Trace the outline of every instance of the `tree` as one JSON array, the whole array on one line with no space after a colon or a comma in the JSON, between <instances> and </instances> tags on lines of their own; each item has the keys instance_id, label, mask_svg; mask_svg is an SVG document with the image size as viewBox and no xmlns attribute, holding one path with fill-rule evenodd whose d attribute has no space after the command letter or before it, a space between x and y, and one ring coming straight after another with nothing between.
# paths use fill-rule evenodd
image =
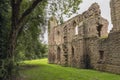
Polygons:
<instances>
[{"instance_id":1,"label":"tree","mask_svg":"<svg viewBox=\"0 0 120 80\"><path fill-rule=\"evenodd\" d=\"M53 15L57 17L59 21L59 23L63 23L64 19L63 21L64 17L70 17L72 14L77 12L78 9L79 11L79 4L83 1L81 0L48 0L50 4L48 7L48 13L49 15Z\"/></svg>"},{"instance_id":2,"label":"tree","mask_svg":"<svg viewBox=\"0 0 120 80\"><path fill-rule=\"evenodd\" d=\"M5 79L1 77L2 80L14 80L15 78L13 77L14 71L13 73L16 64L14 63L15 61L15 57L14 59L15 53L15 51L17 46L17 42L19 38L20 34L21 36L23 32L24 33L25 28L26 24L29 20L30 17L31 19L31 15L30 15L37 6L37 5L41 6L45 3L47 3L47 0L28 0L29 3L26 4L30 4L24 7L26 8L23 8L22 4L24 4L25 0L10 0L8 3L10 2L11 10L11 14L8 15L11 15L11 20L10 22L11 24L9 28L9 34L10 35L6 34L7 38L6 37L7 41L5 44L7 44L5 55L5 58L3 58L7 60L7 63L5 67L7 73L5 74L4 75ZM63 0L50 0L52 1L52 5L51 3L49 4L55 7L51 8L51 11L55 11L54 12L58 10L58 9L61 10L61 13L67 14L67 12L73 10L73 12L77 10L77 7L81 0L65 0L67 1ZM55 5L60 4L61 4L62 7L58 6ZM40 18L42 22L42 18L40 16ZM65 12L64 10L65 8ZM3 72L4 74L4 71Z\"/></svg>"},{"instance_id":3,"label":"tree","mask_svg":"<svg viewBox=\"0 0 120 80\"><path fill-rule=\"evenodd\" d=\"M40 36L45 30L45 26L44 28L45 24L45 17L46 11L45 13L45 8L47 4L48 3L42 3L42 5L38 5L30 15L29 13L29 16L24 24L24 27L22 31L17 40L17 44L15 52L16 50L16 57L18 54L18 56L22 55L21 56L20 58L18 57L17 56L15 60L29 59L40 58L40 56L35 55L37 54L41 54L41 51L37 48L41 48L39 49L43 48L39 46L39 47L36 45L42 45L40 46L44 45L41 43ZM23 9L24 9L28 6L30 5L28 3L30 2L27 0L23 2L22 5L21 9L23 10L20 11L24 11ZM36 48L37 50L39 52L36 52ZM22 57L23 55L23 59Z\"/></svg>"},{"instance_id":4,"label":"tree","mask_svg":"<svg viewBox=\"0 0 120 80\"><path fill-rule=\"evenodd\" d=\"M22 0L18 0L14 1L16 0L11 0L12 14L11 29L9 37L9 41L8 45L9 43L8 48L8 57L13 58L14 57L14 53L16 45L16 41L18 37L19 33L20 35L23 29L24 28L23 23L28 15L29 15L38 4L38 3L42 3L44 1L42 0L34 0L31 5L31 6L27 8L29 9L26 9L21 15L20 12L20 6L22 2Z\"/></svg>"},{"instance_id":5,"label":"tree","mask_svg":"<svg viewBox=\"0 0 120 80\"><path fill-rule=\"evenodd\" d=\"M4 80L5 75L4 77L5 73L6 75L6 67L5 69L7 62L7 58L6 60L7 54L6 50L7 52L7 42L8 38L9 28L8 26L10 25L9 21L10 19L9 15L6 13L9 13L9 4L8 6L9 2L8 0L0 0L0 80Z\"/></svg>"}]
</instances>

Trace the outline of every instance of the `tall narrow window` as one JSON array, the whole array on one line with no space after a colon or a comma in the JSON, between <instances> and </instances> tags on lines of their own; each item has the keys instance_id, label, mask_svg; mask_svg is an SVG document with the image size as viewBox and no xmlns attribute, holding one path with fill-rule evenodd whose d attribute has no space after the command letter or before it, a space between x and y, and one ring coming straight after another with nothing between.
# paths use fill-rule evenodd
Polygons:
<instances>
[{"instance_id":1,"label":"tall narrow window","mask_svg":"<svg viewBox=\"0 0 120 80\"><path fill-rule=\"evenodd\" d=\"M72 49L72 53L71 57L72 65L70 66L75 66L76 61L75 63L75 56L74 58L75 52L73 47L70 49Z\"/></svg>"},{"instance_id":2,"label":"tall narrow window","mask_svg":"<svg viewBox=\"0 0 120 80\"><path fill-rule=\"evenodd\" d=\"M78 35L78 26L76 26L75 29L75 35Z\"/></svg>"},{"instance_id":3,"label":"tall narrow window","mask_svg":"<svg viewBox=\"0 0 120 80\"><path fill-rule=\"evenodd\" d=\"M74 48L72 46L72 58L74 55Z\"/></svg>"},{"instance_id":4,"label":"tall narrow window","mask_svg":"<svg viewBox=\"0 0 120 80\"><path fill-rule=\"evenodd\" d=\"M60 61L60 56L61 50L59 46L57 49L57 60Z\"/></svg>"},{"instance_id":5,"label":"tall narrow window","mask_svg":"<svg viewBox=\"0 0 120 80\"><path fill-rule=\"evenodd\" d=\"M100 59L103 59L104 57L104 51L99 51L100 57Z\"/></svg>"},{"instance_id":6,"label":"tall narrow window","mask_svg":"<svg viewBox=\"0 0 120 80\"><path fill-rule=\"evenodd\" d=\"M100 36L101 38L101 35L102 25L98 25L97 28L99 38Z\"/></svg>"}]
</instances>

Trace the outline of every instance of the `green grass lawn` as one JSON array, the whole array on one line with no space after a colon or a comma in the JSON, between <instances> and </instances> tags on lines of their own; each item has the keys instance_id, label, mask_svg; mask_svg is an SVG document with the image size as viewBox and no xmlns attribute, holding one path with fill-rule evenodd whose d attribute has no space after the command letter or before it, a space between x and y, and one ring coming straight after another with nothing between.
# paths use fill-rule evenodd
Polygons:
<instances>
[{"instance_id":1,"label":"green grass lawn","mask_svg":"<svg viewBox=\"0 0 120 80\"><path fill-rule=\"evenodd\" d=\"M97 71L93 70L79 69L68 67L64 67L57 65L52 64L48 64L47 59L39 59L41 60L36 60L24 61L25 64L21 65L23 66L21 71L21 75L24 76L24 80L120 80L120 75L113 74L102 72Z\"/></svg>"}]
</instances>

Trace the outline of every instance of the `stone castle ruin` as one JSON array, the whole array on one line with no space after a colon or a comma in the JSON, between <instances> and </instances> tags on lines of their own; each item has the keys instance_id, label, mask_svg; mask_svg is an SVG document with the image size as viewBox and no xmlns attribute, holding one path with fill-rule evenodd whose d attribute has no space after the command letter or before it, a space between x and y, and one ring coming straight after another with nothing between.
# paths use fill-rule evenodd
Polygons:
<instances>
[{"instance_id":1,"label":"stone castle ruin","mask_svg":"<svg viewBox=\"0 0 120 80\"><path fill-rule=\"evenodd\" d=\"M108 21L101 16L101 11L99 5L96 3L92 4L90 8L88 10L81 14L65 22L64 24L58 25L55 17L51 17L49 21L49 34L48 32L49 40L49 63L53 63L58 64L65 66L69 66L73 67L91 69L95 69L97 70L110 72L120 74L120 0L111 0L110 4L111 8L111 16L113 25L113 29L111 30L109 34L107 33L108 27Z\"/></svg>"}]
</instances>

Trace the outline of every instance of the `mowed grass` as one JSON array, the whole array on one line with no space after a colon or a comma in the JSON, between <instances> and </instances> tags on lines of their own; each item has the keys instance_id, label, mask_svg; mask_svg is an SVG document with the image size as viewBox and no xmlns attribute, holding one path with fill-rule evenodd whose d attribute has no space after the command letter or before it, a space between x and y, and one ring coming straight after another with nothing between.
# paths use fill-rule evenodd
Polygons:
<instances>
[{"instance_id":1,"label":"mowed grass","mask_svg":"<svg viewBox=\"0 0 120 80\"><path fill-rule=\"evenodd\" d=\"M47 59L42 59L38 60L34 60L24 61L24 64L21 66L25 66L21 68L24 68L21 71L21 75L24 76L24 80L120 80L120 75L113 74L109 73L102 72L93 70L79 69L68 67L63 67L58 65L52 64L48 64L48 63Z\"/></svg>"}]
</instances>

